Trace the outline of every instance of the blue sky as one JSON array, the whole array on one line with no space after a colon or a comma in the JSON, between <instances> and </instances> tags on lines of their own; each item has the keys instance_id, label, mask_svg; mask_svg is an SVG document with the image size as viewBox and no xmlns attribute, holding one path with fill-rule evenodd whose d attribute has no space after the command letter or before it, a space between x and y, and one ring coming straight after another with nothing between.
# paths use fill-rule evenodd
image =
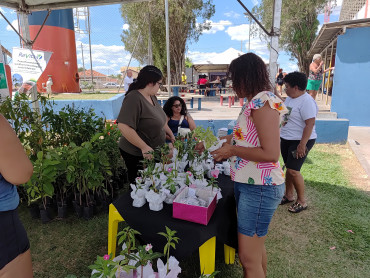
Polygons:
<instances>
[{"instance_id":1,"label":"blue sky","mask_svg":"<svg viewBox=\"0 0 370 278\"><path fill-rule=\"evenodd\" d=\"M231 61L238 51L247 52L248 48L248 33L249 23L247 19L244 15L244 10L236 0L214 0L216 11L214 15L211 19L212 29L202 34L198 42L188 44L187 56L191 58L194 63L205 63L208 61L215 63L219 61ZM130 58L130 53L126 51L120 37L123 28L129 28L120 15L120 5L109 5L90 8L92 34L91 32L93 69L106 74L118 73L121 66L126 66ZM19 47L19 39L13 30L11 30L4 19L0 16L0 41L5 47L11 51L12 47ZM87 35L81 34L76 34L76 42L78 61L79 66L82 66L81 43L84 53L85 68L90 68L88 41ZM257 38L251 38L251 51L259 55L267 62L269 58L269 54L266 43ZM280 51L279 55L278 62L285 71L290 72L298 69L296 61L292 61L287 53ZM16 25L16 13L10 9L4 8L0 8L10 22ZM330 18L331 22L338 20L341 2L341 0L337 0L338 6ZM251 10L254 5L258 4L258 0L244 0L243 3ZM322 25L324 18L322 13L318 18ZM132 66L139 66L138 62L134 60L131 63ZM79 22L84 23L84 19Z\"/></svg>"}]
</instances>

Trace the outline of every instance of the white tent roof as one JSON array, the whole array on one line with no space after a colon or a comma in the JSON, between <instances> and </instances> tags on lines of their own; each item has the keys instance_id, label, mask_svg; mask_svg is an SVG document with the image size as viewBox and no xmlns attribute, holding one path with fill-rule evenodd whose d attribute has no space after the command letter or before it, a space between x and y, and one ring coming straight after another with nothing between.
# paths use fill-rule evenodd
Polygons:
<instances>
[{"instance_id":1,"label":"white tent roof","mask_svg":"<svg viewBox=\"0 0 370 278\"><path fill-rule=\"evenodd\" d=\"M1 0L0 5L6 7L22 11L30 11L28 12L37 11L51 9L59 9L81 7L94 6L103 5L125 3L149 1L147 0Z\"/></svg>"}]
</instances>

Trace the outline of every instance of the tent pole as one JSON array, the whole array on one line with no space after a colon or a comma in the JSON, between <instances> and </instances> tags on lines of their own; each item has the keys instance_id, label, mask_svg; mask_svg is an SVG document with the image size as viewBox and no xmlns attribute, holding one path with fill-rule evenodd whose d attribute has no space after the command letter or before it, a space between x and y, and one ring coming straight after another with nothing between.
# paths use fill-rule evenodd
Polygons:
<instances>
[{"instance_id":1,"label":"tent pole","mask_svg":"<svg viewBox=\"0 0 370 278\"><path fill-rule=\"evenodd\" d=\"M23 43L24 41L23 47L31 50L32 49L30 36L29 24L28 19L28 15L24 12L20 12L19 15L20 24ZM37 97L37 82L31 89L31 96L32 106L33 110L39 113L40 109L39 104ZM23 80L26 81L28 80Z\"/></svg>"},{"instance_id":2,"label":"tent pole","mask_svg":"<svg viewBox=\"0 0 370 278\"><path fill-rule=\"evenodd\" d=\"M168 95L171 96L171 82L170 63L170 51L169 32L169 17L168 0L165 0L165 13L166 31L166 43L167 61L167 79L168 91Z\"/></svg>"},{"instance_id":3,"label":"tent pole","mask_svg":"<svg viewBox=\"0 0 370 278\"><path fill-rule=\"evenodd\" d=\"M281 18L282 0L274 0L273 22L271 39L270 52L269 64L270 76L270 80L271 84L275 84L275 77L277 73L277 61L279 53L279 44L280 26Z\"/></svg>"}]
</instances>

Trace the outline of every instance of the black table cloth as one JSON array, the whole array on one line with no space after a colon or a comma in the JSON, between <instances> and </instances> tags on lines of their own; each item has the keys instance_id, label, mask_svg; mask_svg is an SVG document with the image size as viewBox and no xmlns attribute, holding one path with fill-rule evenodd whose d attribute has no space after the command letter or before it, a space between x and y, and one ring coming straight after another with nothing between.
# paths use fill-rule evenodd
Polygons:
<instances>
[{"instance_id":1,"label":"black table cloth","mask_svg":"<svg viewBox=\"0 0 370 278\"><path fill-rule=\"evenodd\" d=\"M180 260L189 256L195 251L204 243L212 237L216 236L216 240L235 248L237 247L237 222L233 183L229 176L220 175L218 179L218 185L221 186L223 198L219 200L215 210L207 226L178 219L172 217L172 205L164 204L162 211L151 211L147 202L142 208L137 208L132 206L132 199L129 193L124 194L117 198L113 203L116 208L128 225L141 233L141 238L144 242L144 244L151 243L155 252L163 252L163 248L166 243L166 239L162 236L157 234L159 232L165 232L165 226L177 231L177 235L180 239L175 250L171 249L170 254Z\"/></svg>"}]
</instances>

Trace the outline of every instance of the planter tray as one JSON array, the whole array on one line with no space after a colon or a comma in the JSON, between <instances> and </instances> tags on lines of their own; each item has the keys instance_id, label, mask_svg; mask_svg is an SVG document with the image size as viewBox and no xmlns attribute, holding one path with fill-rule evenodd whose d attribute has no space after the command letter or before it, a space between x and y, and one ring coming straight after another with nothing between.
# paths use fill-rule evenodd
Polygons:
<instances>
[{"instance_id":1,"label":"planter tray","mask_svg":"<svg viewBox=\"0 0 370 278\"><path fill-rule=\"evenodd\" d=\"M196 195L205 200L208 200L209 196L214 198L208 207L204 207L185 204L177 202L178 200L187 196L189 188L185 187L178 195L173 202L173 218L176 218L205 225L207 225L216 207L217 201L217 194L209 190L200 189L196 189Z\"/></svg>"}]
</instances>

